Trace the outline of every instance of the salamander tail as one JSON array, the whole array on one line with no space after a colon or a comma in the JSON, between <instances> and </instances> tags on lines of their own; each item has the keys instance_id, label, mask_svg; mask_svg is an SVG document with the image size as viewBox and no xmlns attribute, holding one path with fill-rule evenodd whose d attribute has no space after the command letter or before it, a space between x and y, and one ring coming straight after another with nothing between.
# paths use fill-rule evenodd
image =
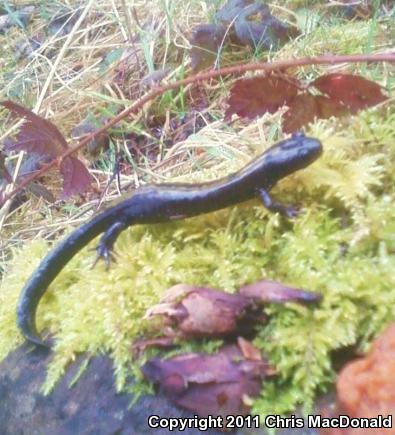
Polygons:
<instances>
[{"instance_id":1,"label":"salamander tail","mask_svg":"<svg viewBox=\"0 0 395 435\"><path fill-rule=\"evenodd\" d=\"M22 304L19 304L17 312L17 323L19 328L23 335L26 340L36 345L41 347L50 348L50 344L45 342L40 336L37 330L35 323L35 318L31 316L27 316L25 313L24 308Z\"/></svg>"}]
</instances>

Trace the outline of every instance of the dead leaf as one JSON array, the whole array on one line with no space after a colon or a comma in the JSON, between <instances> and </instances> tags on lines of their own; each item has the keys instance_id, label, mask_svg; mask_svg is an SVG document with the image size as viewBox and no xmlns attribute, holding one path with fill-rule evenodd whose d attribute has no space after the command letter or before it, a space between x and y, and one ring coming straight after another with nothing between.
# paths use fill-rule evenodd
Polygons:
<instances>
[{"instance_id":1,"label":"dead leaf","mask_svg":"<svg viewBox=\"0 0 395 435\"><path fill-rule=\"evenodd\" d=\"M258 48L269 49L277 49L286 42L300 33L297 29L284 23L272 15L268 6L261 3L255 3L245 8L239 15L234 24L236 36L240 44L251 46L254 49Z\"/></svg>"},{"instance_id":2,"label":"dead leaf","mask_svg":"<svg viewBox=\"0 0 395 435\"><path fill-rule=\"evenodd\" d=\"M24 121L16 137L15 141L7 141L6 150L18 151L22 150L31 153L33 152L47 157L55 158L62 154L67 148L67 142L54 124L47 120L37 115L23 106L11 101L3 101L0 104L11 111L13 118L24 118Z\"/></svg>"},{"instance_id":3,"label":"dead leaf","mask_svg":"<svg viewBox=\"0 0 395 435\"><path fill-rule=\"evenodd\" d=\"M15 52L15 56L17 59L26 58L30 57L37 49L41 47L45 36L41 33L31 38L23 38L18 40L15 44L14 48Z\"/></svg>"},{"instance_id":4,"label":"dead leaf","mask_svg":"<svg viewBox=\"0 0 395 435\"><path fill-rule=\"evenodd\" d=\"M253 299L257 302L272 303L284 303L288 302L309 303L314 303L319 302L322 298L322 294L292 287L288 287L279 282L270 280L261 280L251 284L243 286L239 289L240 295Z\"/></svg>"},{"instance_id":5,"label":"dead leaf","mask_svg":"<svg viewBox=\"0 0 395 435\"><path fill-rule=\"evenodd\" d=\"M42 158L47 158L54 159L62 155L68 148L67 143L63 136L55 125L49 121L37 115L23 106L11 101L3 101L0 104L10 110L13 118L22 118L23 122L14 138L5 140L5 149L11 151L25 151L31 154L37 154ZM82 193L89 188L91 177L87 168L78 158L70 156L62 160L60 167L60 171L63 177L63 188L62 199L77 193Z\"/></svg>"},{"instance_id":6,"label":"dead leaf","mask_svg":"<svg viewBox=\"0 0 395 435\"><path fill-rule=\"evenodd\" d=\"M340 117L350 112L344 105L332 100L326 96L314 95L307 93L296 95L296 97L288 103L289 109L284 113L283 130L287 133L292 133L300 130L300 129L316 119L324 119L332 117L330 116Z\"/></svg>"},{"instance_id":7,"label":"dead leaf","mask_svg":"<svg viewBox=\"0 0 395 435\"><path fill-rule=\"evenodd\" d=\"M375 8L371 1L367 0L337 0L332 2L334 3L328 5L333 7L329 10L333 13L337 13L339 15L343 15L347 19L351 20L352 19L366 20L372 17L374 13ZM382 3L386 2L380 2L381 6L384 7Z\"/></svg>"},{"instance_id":8,"label":"dead leaf","mask_svg":"<svg viewBox=\"0 0 395 435\"><path fill-rule=\"evenodd\" d=\"M157 343L161 346L171 345L178 339L183 339L205 337L225 337L233 335L251 334L254 330L256 324L263 324L266 320L266 316L261 307L261 303L283 303L288 302L309 303L318 302L321 298L321 294L285 286L279 282L263 280L255 283L241 287L239 293L231 294L216 289L201 287L196 287L185 284L181 284L171 287L165 294L160 303L148 309L144 317L152 322L152 333L160 333L161 338L170 338ZM138 350L157 345L154 340L139 340L134 347Z\"/></svg>"},{"instance_id":9,"label":"dead leaf","mask_svg":"<svg viewBox=\"0 0 395 435\"><path fill-rule=\"evenodd\" d=\"M254 49L258 47L266 49L276 49L291 38L296 36L300 33L295 27L287 25L272 15L268 6L257 1L249 0L229 0L216 14L216 18L226 27L232 24L234 29L234 35L230 31L230 35L235 43L242 45L249 45Z\"/></svg>"},{"instance_id":10,"label":"dead leaf","mask_svg":"<svg viewBox=\"0 0 395 435\"><path fill-rule=\"evenodd\" d=\"M63 186L62 199L64 199L74 195L86 192L89 189L91 181L91 177L89 172L86 167L79 159L72 156L69 156L61 160L60 171L63 177Z\"/></svg>"},{"instance_id":11,"label":"dead leaf","mask_svg":"<svg viewBox=\"0 0 395 435\"><path fill-rule=\"evenodd\" d=\"M153 318L157 316L162 316L162 326L172 326L173 330L173 336L177 336L185 338L192 337L219 337L234 333L239 327L240 320L243 319L243 324L246 329L256 318L253 313L253 307L254 303L249 299L239 294L232 294L209 288L188 286L184 284L180 284L169 289L160 304L150 308L146 313L145 318ZM264 320L264 316L261 314L259 319Z\"/></svg>"},{"instance_id":12,"label":"dead leaf","mask_svg":"<svg viewBox=\"0 0 395 435\"><path fill-rule=\"evenodd\" d=\"M218 55L218 50L222 44L226 29L225 27L215 24L203 24L194 28L190 42L192 46L190 53L192 69L196 72L209 67L213 65Z\"/></svg>"},{"instance_id":13,"label":"dead leaf","mask_svg":"<svg viewBox=\"0 0 395 435\"><path fill-rule=\"evenodd\" d=\"M229 106L225 114L225 119L229 119L234 114L252 119L267 112L272 113L276 112L279 108L293 100L297 94L298 88L294 80L290 82L281 77L273 76L256 76L256 77L238 80L231 88L230 95L227 102Z\"/></svg>"},{"instance_id":14,"label":"dead leaf","mask_svg":"<svg viewBox=\"0 0 395 435\"><path fill-rule=\"evenodd\" d=\"M311 85L318 89L332 100L345 106L353 113L365 108L376 105L388 99L382 92L382 88L376 83L357 75L337 73L324 75L315 80Z\"/></svg>"},{"instance_id":15,"label":"dead leaf","mask_svg":"<svg viewBox=\"0 0 395 435\"><path fill-rule=\"evenodd\" d=\"M142 368L143 374L150 380L158 384L161 390L168 398L179 406L194 412L203 417L210 415L220 415L224 417L228 415L245 415L249 413L250 408L243 398L247 396L252 397L259 395L261 384L269 369L267 362L263 359L250 359L243 354L237 345L229 345L221 348L217 353L213 355L198 353L187 354L164 360L157 358L149 360ZM251 354L256 355L257 350Z\"/></svg>"}]
</instances>

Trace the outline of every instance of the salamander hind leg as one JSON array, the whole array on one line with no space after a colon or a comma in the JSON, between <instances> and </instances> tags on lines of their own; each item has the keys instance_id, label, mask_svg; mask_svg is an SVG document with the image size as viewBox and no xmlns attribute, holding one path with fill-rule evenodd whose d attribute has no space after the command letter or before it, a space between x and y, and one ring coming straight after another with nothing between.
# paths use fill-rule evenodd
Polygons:
<instances>
[{"instance_id":1,"label":"salamander hind leg","mask_svg":"<svg viewBox=\"0 0 395 435\"><path fill-rule=\"evenodd\" d=\"M97 255L92 267L93 268L101 257L103 259L107 267L109 267L112 253L113 246L117 238L122 231L127 227L126 223L122 221L118 221L110 226L104 233L101 237L99 242L96 248Z\"/></svg>"},{"instance_id":2,"label":"salamander hind leg","mask_svg":"<svg viewBox=\"0 0 395 435\"><path fill-rule=\"evenodd\" d=\"M295 206L289 205L285 205L278 202L273 201L273 200L269 193L269 190L261 188L260 187L259 192L260 196L265 207L269 210L273 212L278 212L283 215L287 216L289 218L295 218L299 214L299 210Z\"/></svg>"}]
</instances>

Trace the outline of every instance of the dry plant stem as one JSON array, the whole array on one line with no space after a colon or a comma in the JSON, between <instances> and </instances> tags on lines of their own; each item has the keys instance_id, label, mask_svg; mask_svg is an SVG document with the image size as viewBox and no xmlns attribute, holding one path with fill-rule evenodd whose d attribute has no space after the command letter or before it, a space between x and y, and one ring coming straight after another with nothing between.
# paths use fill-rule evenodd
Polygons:
<instances>
[{"instance_id":1,"label":"dry plant stem","mask_svg":"<svg viewBox=\"0 0 395 435\"><path fill-rule=\"evenodd\" d=\"M371 62L395 62L395 52L391 53L350 55L330 55L284 60L268 63L253 63L237 65L209 71L196 74L184 79L155 88L151 91L139 99L129 107L125 109L102 127L93 133L88 135L64 153L60 157L45 165L31 176L27 178L9 194L4 198L7 200L23 189L29 184L58 163L64 158L74 153L94 139L96 137L115 125L124 118L142 108L145 104L166 92L186 85L198 83L222 76L234 74L237 75L251 71L259 71L269 72L281 70L292 67L297 67L309 65L335 64L346 63Z\"/></svg>"}]
</instances>

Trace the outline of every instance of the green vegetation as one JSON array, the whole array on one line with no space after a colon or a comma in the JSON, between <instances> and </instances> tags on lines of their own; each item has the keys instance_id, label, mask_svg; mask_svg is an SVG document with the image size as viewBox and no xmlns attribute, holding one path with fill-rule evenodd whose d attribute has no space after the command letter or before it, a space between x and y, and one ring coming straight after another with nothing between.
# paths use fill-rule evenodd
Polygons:
<instances>
[{"instance_id":1,"label":"green vegetation","mask_svg":"<svg viewBox=\"0 0 395 435\"><path fill-rule=\"evenodd\" d=\"M275 191L277 197L303 205L305 212L293 223L269 213L256 201L231 209L183 221L166 224L132 228L122 233L116 245L117 259L108 273L102 263L91 271L92 255L87 255L88 250L81 252L63 271L42 300L38 313L39 328L49 330L56 335L55 357L51 363L45 388L47 392L60 377L77 352L108 352L114 360L118 388L124 387L131 363L130 347L135 338L148 329L141 318L146 309L157 302L164 290L174 284L182 282L215 287L233 291L242 284L267 277L295 286L322 292L325 298L319 308L306 308L291 304L286 307L271 306L266 309L271 315L270 323L260 326L256 342L279 372L278 378L265 384L261 398L255 402L254 409L257 413L288 411L298 402L311 403L316 393L328 387L333 380L331 352L344 346L358 344L362 347L389 322L394 319L395 309L395 198L393 163L395 156L395 112L384 108L363 113L357 118L350 118L347 131L334 120L315 124L309 133L320 138L326 148L323 157L309 168L283 181ZM21 287L47 249L43 241L36 241L17 253L3 282L0 293L1 357L22 341L15 326L15 306Z\"/></svg>"},{"instance_id":2,"label":"green vegetation","mask_svg":"<svg viewBox=\"0 0 395 435\"><path fill-rule=\"evenodd\" d=\"M275 279L289 285L321 292L324 296L322 304L316 308L289 304L285 306L268 305L269 323L258 327L255 343L278 371L278 376L263 385L261 396L254 402L253 411L259 414L289 412L302 402L309 407L318 393L329 389L334 381L333 352L347 346L355 345L362 351L387 324L395 319L395 110L391 101L352 117L315 122L306 132L323 140L324 155L310 167L282 181L272 194L281 201L302 205L303 212L293 223L266 211L258 200L229 209L180 222L131 228L123 232L116 243L116 259L108 272L101 263L92 270L94 242L75 257L61 273L42 299L37 316L38 328L55 336L54 358L49 365L44 391L49 393L78 353L85 352L87 357L104 351L113 358L118 390L128 388L128 375L137 373L139 362L131 362L131 345L135 339L151 330L142 318L147 308L156 303L167 288L178 283L196 284L234 291L242 284L265 278ZM135 172L145 181L172 180L181 175L189 181L211 179L235 170L274 141L283 137L279 125L280 114L267 115L247 126L238 121L229 126L216 121L174 148L183 151L178 167L162 166L163 173L152 168L140 168ZM1 267L6 269L0 287L0 360L23 342L15 324L15 308L21 288L50 247L41 237L20 247L25 236L15 241L12 236L25 217L27 227L40 218L44 236L48 236L47 224L54 209L45 209L45 219L28 215L29 201L16 213L15 226L4 231L12 241L12 261L4 254ZM372 52L390 45L385 24L375 19L357 23L340 21L324 26L313 26L310 33L288 44L275 55L276 59L308 54ZM212 11L200 10L201 2L177 2L175 9L161 0L158 15L166 18L166 23L152 37L154 42L144 39L142 64L146 74L154 66L167 65L167 59L176 59L173 42L181 40L177 30L183 26L174 19L192 13L195 23L205 22ZM48 103L56 117L62 107L61 126L70 130L96 104L103 106L103 99L89 90L90 72L74 85L83 89L80 95L62 84L53 100ZM389 65L360 65L341 69L345 72L363 73L365 77L378 81L393 96L394 76ZM23 78L18 74L6 90L9 96L19 95L26 104L35 95L27 85L22 86ZM224 112L219 104L229 85L224 82L213 88L212 110L218 120ZM172 95L174 111L189 112L182 90ZM303 77L317 75L334 70L322 66L297 71ZM136 122L122 123L125 129L145 129L140 117ZM215 349L218 341L193 344L194 349ZM165 94L152 108L169 104L170 94ZM133 389L138 392L146 391L147 386L141 381ZM191 343L181 343L178 352L190 349ZM182 64L177 75L188 75ZM33 76L34 60L26 70ZM98 84L102 78L99 73L93 77ZM72 64L77 61L71 57L64 60ZM104 87L99 91L113 97ZM63 220L55 211L54 219ZM79 107L77 98L85 98ZM126 180L134 182L134 173ZM107 179L103 176L101 180L103 188ZM46 74L45 63L40 74ZM83 62L91 62L88 55Z\"/></svg>"}]
</instances>

